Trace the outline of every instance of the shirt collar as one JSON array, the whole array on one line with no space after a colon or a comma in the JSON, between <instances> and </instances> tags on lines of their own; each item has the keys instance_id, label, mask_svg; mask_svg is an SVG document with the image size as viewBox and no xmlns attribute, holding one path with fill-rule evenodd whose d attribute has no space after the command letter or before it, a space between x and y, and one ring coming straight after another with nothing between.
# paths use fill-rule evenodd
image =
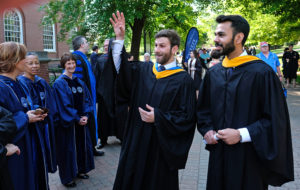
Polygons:
<instances>
[{"instance_id":1,"label":"shirt collar","mask_svg":"<svg viewBox=\"0 0 300 190\"><path fill-rule=\"evenodd\" d=\"M169 69L177 66L176 59L174 59L174 61L170 63L164 65L165 69ZM158 67L162 65L158 63Z\"/></svg>"}]
</instances>

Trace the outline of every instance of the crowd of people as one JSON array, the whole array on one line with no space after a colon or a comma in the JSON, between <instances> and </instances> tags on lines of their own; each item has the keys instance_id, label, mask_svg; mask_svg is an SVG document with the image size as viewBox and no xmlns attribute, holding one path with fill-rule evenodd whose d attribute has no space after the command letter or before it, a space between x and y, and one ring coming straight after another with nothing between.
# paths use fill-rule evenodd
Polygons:
<instances>
[{"instance_id":1,"label":"crowd of people","mask_svg":"<svg viewBox=\"0 0 300 190\"><path fill-rule=\"evenodd\" d=\"M243 17L236 15L221 15L216 18L215 46L209 54L206 49L191 51L189 61L183 64L186 70L178 66L175 56L180 48L180 38L176 31L167 29L159 31L155 36L155 63L151 62L149 54L144 54L145 62L132 61L124 46L125 32L125 16L117 11L110 20L115 34L115 39L107 39L104 43L104 53L99 57L97 45L92 48L94 52L88 60L89 44L84 36L77 36L72 41L74 52L65 54L61 57L60 64L64 71L51 87L38 74L40 66L37 54L27 52L26 46L13 42L0 43L0 184L0 189L49 189L48 173L58 170L61 181L66 187L76 187L75 178L89 179L88 173L95 168L94 156L105 155L101 148L106 146L108 136L114 135L122 141L122 146L113 190L140 190L179 189L178 169L184 169L194 136L196 126L203 137L210 154L208 168L207 189L218 190L226 189L237 190L265 190L270 185L279 186L294 179L291 134L288 110L280 81L281 74L277 55L269 51L268 42L260 43L261 53L256 56L248 55L244 48L250 29L248 22ZM284 55L284 76L294 84L296 64L300 56L291 47Z\"/></svg>"}]
</instances>

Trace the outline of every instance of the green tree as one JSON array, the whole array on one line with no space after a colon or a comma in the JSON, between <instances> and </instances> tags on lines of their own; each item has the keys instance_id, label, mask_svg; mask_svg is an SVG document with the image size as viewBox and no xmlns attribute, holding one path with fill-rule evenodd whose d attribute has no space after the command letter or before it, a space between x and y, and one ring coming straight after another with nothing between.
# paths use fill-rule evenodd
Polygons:
<instances>
[{"instance_id":1,"label":"green tree","mask_svg":"<svg viewBox=\"0 0 300 190\"><path fill-rule=\"evenodd\" d=\"M189 28L196 24L197 12L196 12L199 7L193 0L109 0L111 1L103 0L59 0L54 0L40 8L45 12L46 16L44 22L52 21L60 24L60 28L59 36L61 40L65 40L69 31L76 27L78 30L77 34L85 35L89 40L94 41L100 36L104 39L112 36L112 28L109 22L109 19L116 10L123 12L126 18L127 28L127 34L131 34L130 39L128 37L124 42L131 45L131 52L137 60L138 59L141 39L143 30L150 31L153 36L157 30L164 28L172 28L177 30L181 36L185 36ZM205 2L205 0L198 0L198 2L202 1Z\"/></svg>"},{"instance_id":2,"label":"green tree","mask_svg":"<svg viewBox=\"0 0 300 190\"><path fill-rule=\"evenodd\" d=\"M273 12L271 10L267 11L266 8L270 9L273 5L263 8L265 4L265 0L238 0L227 0L219 1L215 0L213 5L208 6L199 17L198 20L199 26L208 32L208 34L210 41L208 42L212 43L214 36L213 32L216 26L215 19L217 15L224 14L237 14L241 15L249 21L250 27L250 33L247 41L247 45L256 45L262 41L267 41L274 45L282 45L286 42L296 41L300 40L300 30L296 28L300 25L300 20L290 20L282 23L283 15L277 15ZM274 7L276 8L276 4Z\"/></svg>"}]
</instances>

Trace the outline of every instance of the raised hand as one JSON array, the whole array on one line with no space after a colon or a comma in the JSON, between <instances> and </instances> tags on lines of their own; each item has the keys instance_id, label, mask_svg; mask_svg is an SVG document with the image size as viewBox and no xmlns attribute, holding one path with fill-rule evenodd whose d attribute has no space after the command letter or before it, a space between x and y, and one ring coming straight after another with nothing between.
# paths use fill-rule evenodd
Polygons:
<instances>
[{"instance_id":1,"label":"raised hand","mask_svg":"<svg viewBox=\"0 0 300 190\"><path fill-rule=\"evenodd\" d=\"M114 12L112 15L113 18L110 18L110 21L114 29L115 34L116 36L116 40L124 40L125 34L125 18L123 12L120 13L118 10L116 14Z\"/></svg>"}]
</instances>

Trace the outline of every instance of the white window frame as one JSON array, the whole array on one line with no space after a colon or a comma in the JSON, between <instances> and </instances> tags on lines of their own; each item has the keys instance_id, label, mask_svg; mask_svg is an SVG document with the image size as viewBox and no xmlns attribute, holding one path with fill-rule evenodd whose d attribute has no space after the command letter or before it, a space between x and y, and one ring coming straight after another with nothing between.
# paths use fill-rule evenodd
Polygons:
<instances>
[{"instance_id":1,"label":"white window frame","mask_svg":"<svg viewBox=\"0 0 300 190\"><path fill-rule=\"evenodd\" d=\"M53 49L45 49L44 47L44 51L51 52L56 52L56 37L55 28L55 24L52 24L53 36L52 35L53 39L52 44L53 45ZM43 27L43 48L44 46L44 25Z\"/></svg>"},{"instance_id":2,"label":"white window frame","mask_svg":"<svg viewBox=\"0 0 300 190\"><path fill-rule=\"evenodd\" d=\"M4 39L6 42L5 29L5 17L6 13L12 11L16 13L19 19L20 23L20 42L18 43L23 44L24 44L23 31L23 18L19 10L18 10L14 8L10 9L9 9L5 11L4 10L3 17L3 23L4 29L3 27L4 35Z\"/></svg>"}]
</instances>

